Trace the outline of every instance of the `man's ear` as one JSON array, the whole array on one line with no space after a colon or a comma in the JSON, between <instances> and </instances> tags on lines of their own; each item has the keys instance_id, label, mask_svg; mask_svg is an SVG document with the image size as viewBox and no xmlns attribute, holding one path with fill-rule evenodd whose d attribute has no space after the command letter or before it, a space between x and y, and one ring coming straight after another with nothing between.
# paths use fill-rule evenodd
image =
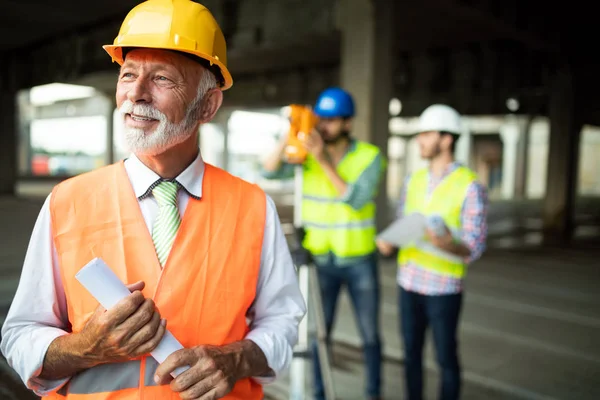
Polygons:
<instances>
[{"instance_id":1,"label":"man's ear","mask_svg":"<svg viewBox=\"0 0 600 400\"><path fill-rule=\"evenodd\" d=\"M452 144L454 140L454 138L449 134L440 134L441 137L440 138L442 146L442 148L445 150L449 150L449 152L452 148Z\"/></svg>"},{"instance_id":2,"label":"man's ear","mask_svg":"<svg viewBox=\"0 0 600 400\"><path fill-rule=\"evenodd\" d=\"M218 110L221 106L223 101L223 95L222 91L218 88L213 88L206 93L204 97L197 113L197 119L200 124L204 124L210 122L214 117Z\"/></svg>"}]
</instances>

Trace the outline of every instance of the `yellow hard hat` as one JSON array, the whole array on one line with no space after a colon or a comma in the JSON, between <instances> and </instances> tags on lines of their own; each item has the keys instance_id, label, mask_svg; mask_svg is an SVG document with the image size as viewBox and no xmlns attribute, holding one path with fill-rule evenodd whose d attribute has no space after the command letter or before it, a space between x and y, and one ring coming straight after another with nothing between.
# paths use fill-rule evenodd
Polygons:
<instances>
[{"instance_id":1,"label":"yellow hard hat","mask_svg":"<svg viewBox=\"0 0 600 400\"><path fill-rule=\"evenodd\" d=\"M126 17L121 27L119 34L115 39L113 45L102 46L116 63L122 65L124 60L123 53L123 48L152 48L179 51L199 57L206 61L206 65L216 76L222 90L229 89L233 83L232 77L227 68L226 42L223 33L210 11L202 5L189 0L147 0L132 9Z\"/></svg>"}]
</instances>

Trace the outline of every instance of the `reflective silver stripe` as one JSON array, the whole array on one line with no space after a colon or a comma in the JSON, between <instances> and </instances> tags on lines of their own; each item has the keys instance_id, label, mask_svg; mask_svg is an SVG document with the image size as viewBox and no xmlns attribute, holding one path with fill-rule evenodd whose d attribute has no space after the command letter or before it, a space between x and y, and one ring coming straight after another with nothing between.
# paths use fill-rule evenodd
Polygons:
<instances>
[{"instance_id":1,"label":"reflective silver stripe","mask_svg":"<svg viewBox=\"0 0 600 400\"><path fill-rule=\"evenodd\" d=\"M145 362L144 383L145 386L157 386L157 385L154 380L154 375L159 364L158 363L153 357L147 357Z\"/></svg>"},{"instance_id":2,"label":"reflective silver stripe","mask_svg":"<svg viewBox=\"0 0 600 400\"><path fill-rule=\"evenodd\" d=\"M74 376L70 382L67 391L70 394L88 394L108 392L112 392L125 389L135 388L139 387L140 379L140 370L141 364L140 360L136 360L120 363L115 363L100 365L86 370Z\"/></svg>"},{"instance_id":3,"label":"reflective silver stripe","mask_svg":"<svg viewBox=\"0 0 600 400\"><path fill-rule=\"evenodd\" d=\"M67 390L69 383L68 383L64 385L57 391L57 393L58 395L63 396L67 396L68 392Z\"/></svg>"},{"instance_id":4,"label":"reflective silver stripe","mask_svg":"<svg viewBox=\"0 0 600 400\"><path fill-rule=\"evenodd\" d=\"M334 204L338 203L345 204L347 203L343 200L339 198L322 197L318 196L308 195L303 195L303 200L307 200L312 201L319 203L325 203ZM370 201L366 204L370 204L374 202Z\"/></svg>"},{"instance_id":5,"label":"reflective silver stripe","mask_svg":"<svg viewBox=\"0 0 600 400\"><path fill-rule=\"evenodd\" d=\"M374 219L369 219L361 221L346 223L337 223L327 224L308 222L304 222L304 226L307 228L324 229L344 229L363 228L374 227L375 223Z\"/></svg>"},{"instance_id":6,"label":"reflective silver stripe","mask_svg":"<svg viewBox=\"0 0 600 400\"><path fill-rule=\"evenodd\" d=\"M303 195L303 199L317 202L326 203L334 203L341 202L341 200L337 198L333 198L317 196L309 195Z\"/></svg>"},{"instance_id":7,"label":"reflective silver stripe","mask_svg":"<svg viewBox=\"0 0 600 400\"><path fill-rule=\"evenodd\" d=\"M417 240L414 245L416 247L421 250L425 252L436 256L443 259L454 263L458 263L463 264L465 260L453 254L444 251L435 246L431 243L427 241L421 240Z\"/></svg>"}]
</instances>

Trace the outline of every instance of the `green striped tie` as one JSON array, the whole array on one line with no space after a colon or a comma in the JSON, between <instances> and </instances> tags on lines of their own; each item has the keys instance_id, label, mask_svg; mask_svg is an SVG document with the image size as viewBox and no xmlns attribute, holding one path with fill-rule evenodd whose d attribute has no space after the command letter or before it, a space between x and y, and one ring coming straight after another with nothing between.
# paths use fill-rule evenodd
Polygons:
<instances>
[{"instance_id":1,"label":"green striped tie","mask_svg":"<svg viewBox=\"0 0 600 400\"><path fill-rule=\"evenodd\" d=\"M159 206L159 212L152 229L152 237L160 264L164 266L170 251L181 222L179 211L177 207L177 199L178 185L176 182L164 181L156 186L151 192L157 201Z\"/></svg>"}]
</instances>

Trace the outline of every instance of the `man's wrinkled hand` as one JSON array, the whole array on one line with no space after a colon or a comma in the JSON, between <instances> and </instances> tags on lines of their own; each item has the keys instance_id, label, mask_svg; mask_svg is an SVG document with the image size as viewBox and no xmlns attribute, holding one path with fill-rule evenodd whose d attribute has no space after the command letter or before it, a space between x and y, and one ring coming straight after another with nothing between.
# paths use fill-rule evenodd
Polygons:
<instances>
[{"instance_id":1,"label":"man's wrinkled hand","mask_svg":"<svg viewBox=\"0 0 600 400\"><path fill-rule=\"evenodd\" d=\"M233 388L239 377L239 354L224 347L212 346L199 346L189 349L182 349L171 354L157 369L155 376L156 384L166 384L170 382L170 386L173 391L179 394L181 399L192 399L207 400L218 399L228 394ZM178 368L188 365L190 368L173 379L170 374Z\"/></svg>"},{"instance_id":2,"label":"man's wrinkled hand","mask_svg":"<svg viewBox=\"0 0 600 400\"><path fill-rule=\"evenodd\" d=\"M141 291L144 287L143 281L127 286L132 293L120 301L112 309L106 310L100 305L78 335L82 352L95 364L123 361L150 353L160 342L166 330L166 321L162 320L156 309L153 301L144 297Z\"/></svg>"}]
</instances>

